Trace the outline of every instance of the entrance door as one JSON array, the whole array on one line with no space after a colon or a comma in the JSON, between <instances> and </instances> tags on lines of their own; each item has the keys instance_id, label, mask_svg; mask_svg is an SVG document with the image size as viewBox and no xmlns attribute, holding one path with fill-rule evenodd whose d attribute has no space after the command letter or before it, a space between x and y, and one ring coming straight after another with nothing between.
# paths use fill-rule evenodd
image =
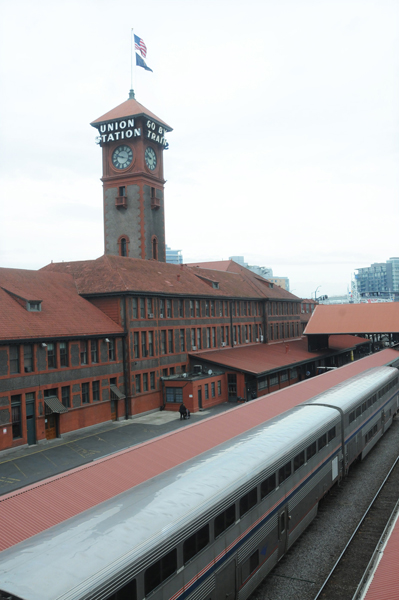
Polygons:
<instances>
[{"instance_id":1,"label":"entrance door","mask_svg":"<svg viewBox=\"0 0 399 600\"><path fill-rule=\"evenodd\" d=\"M237 378L236 374L228 374L228 397L229 401L235 401L237 398Z\"/></svg>"},{"instance_id":2,"label":"entrance door","mask_svg":"<svg viewBox=\"0 0 399 600\"><path fill-rule=\"evenodd\" d=\"M200 411L202 408L202 390L200 387L198 390L198 407Z\"/></svg>"},{"instance_id":3,"label":"entrance door","mask_svg":"<svg viewBox=\"0 0 399 600\"><path fill-rule=\"evenodd\" d=\"M32 445L36 443L35 429L34 410L34 402L26 403L26 410L27 432L27 440L29 445Z\"/></svg>"},{"instance_id":4,"label":"entrance door","mask_svg":"<svg viewBox=\"0 0 399 600\"><path fill-rule=\"evenodd\" d=\"M278 521L278 540L279 538L278 547L278 561L283 556L285 552L287 547L288 531L288 508L287 506L282 510L280 511Z\"/></svg>"},{"instance_id":5,"label":"entrance door","mask_svg":"<svg viewBox=\"0 0 399 600\"><path fill-rule=\"evenodd\" d=\"M234 600L236 596L236 567L235 560L232 560L229 564L224 567L220 572L216 574L215 587L215 600Z\"/></svg>"},{"instance_id":6,"label":"entrance door","mask_svg":"<svg viewBox=\"0 0 399 600\"><path fill-rule=\"evenodd\" d=\"M56 415L53 413L46 415L45 421L45 429L46 439L48 440L55 439L57 436L57 428Z\"/></svg>"},{"instance_id":7,"label":"entrance door","mask_svg":"<svg viewBox=\"0 0 399 600\"><path fill-rule=\"evenodd\" d=\"M114 421L116 421L117 417L116 410L116 401L111 399L110 406L111 404L111 419Z\"/></svg>"}]
</instances>

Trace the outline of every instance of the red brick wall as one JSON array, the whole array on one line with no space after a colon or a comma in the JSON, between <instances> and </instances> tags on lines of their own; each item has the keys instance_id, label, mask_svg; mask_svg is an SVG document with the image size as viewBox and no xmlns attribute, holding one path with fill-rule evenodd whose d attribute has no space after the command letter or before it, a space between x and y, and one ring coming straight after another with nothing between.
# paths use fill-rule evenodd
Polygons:
<instances>
[{"instance_id":1,"label":"red brick wall","mask_svg":"<svg viewBox=\"0 0 399 600\"><path fill-rule=\"evenodd\" d=\"M88 302L89 301L98 308L115 322L120 325L122 325L121 320L119 301L119 298L115 297L105 297L103 298L88 298Z\"/></svg>"}]
</instances>

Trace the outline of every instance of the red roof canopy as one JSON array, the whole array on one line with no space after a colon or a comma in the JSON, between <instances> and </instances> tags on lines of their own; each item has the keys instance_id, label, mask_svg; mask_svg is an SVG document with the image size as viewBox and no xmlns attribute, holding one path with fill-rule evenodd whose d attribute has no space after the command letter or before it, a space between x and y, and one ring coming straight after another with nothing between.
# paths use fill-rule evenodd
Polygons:
<instances>
[{"instance_id":1,"label":"red roof canopy","mask_svg":"<svg viewBox=\"0 0 399 600\"><path fill-rule=\"evenodd\" d=\"M354 304L330 305L318 305L315 309L311 317L304 333L307 335L318 334L343 334L376 333L384 333L399 332L399 303L393 302L394 303Z\"/></svg>"}]
</instances>

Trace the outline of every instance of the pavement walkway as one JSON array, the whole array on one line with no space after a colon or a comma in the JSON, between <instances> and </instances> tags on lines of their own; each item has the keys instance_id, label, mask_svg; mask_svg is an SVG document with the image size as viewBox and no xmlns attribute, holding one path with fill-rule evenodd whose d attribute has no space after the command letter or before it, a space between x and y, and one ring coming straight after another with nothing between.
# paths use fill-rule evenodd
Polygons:
<instances>
[{"instance_id":1,"label":"pavement walkway","mask_svg":"<svg viewBox=\"0 0 399 600\"><path fill-rule=\"evenodd\" d=\"M0 452L0 496L47 478L113 453L141 443L153 438L179 429L188 425L232 409L236 405L231 403L225 403L206 410L191 414L190 420L180 420L179 413L168 411L158 411L128 420L104 423L83 431L77 431L51 441L44 441L39 444L15 449L5 452Z\"/></svg>"}]
</instances>

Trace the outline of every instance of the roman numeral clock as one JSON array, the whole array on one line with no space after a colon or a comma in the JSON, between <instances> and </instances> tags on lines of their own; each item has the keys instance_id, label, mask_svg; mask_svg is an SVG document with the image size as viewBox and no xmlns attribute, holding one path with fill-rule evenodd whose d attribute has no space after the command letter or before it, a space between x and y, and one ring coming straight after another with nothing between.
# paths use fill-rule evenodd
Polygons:
<instances>
[{"instance_id":1,"label":"roman numeral clock","mask_svg":"<svg viewBox=\"0 0 399 600\"><path fill-rule=\"evenodd\" d=\"M97 119L90 124L98 130L97 143L102 147L103 169L102 179L103 185L104 225L104 254L146 259L166 261L165 242L164 189L165 182L163 172L163 151L167 147L166 134L172 130L168 125L135 100L132 92L128 100Z\"/></svg>"}]
</instances>

